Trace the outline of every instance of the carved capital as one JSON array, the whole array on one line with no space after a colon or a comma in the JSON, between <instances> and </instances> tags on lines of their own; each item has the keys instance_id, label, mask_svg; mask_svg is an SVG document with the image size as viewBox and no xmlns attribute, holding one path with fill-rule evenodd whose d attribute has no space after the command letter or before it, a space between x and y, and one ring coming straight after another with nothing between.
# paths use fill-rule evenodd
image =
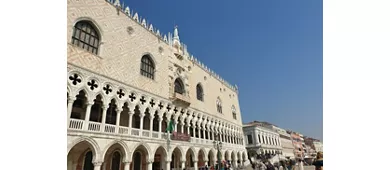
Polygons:
<instances>
[{"instance_id":1,"label":"carved capital","mask_svg":"<svg viewBox=\"0 0 390 170\"><path fill-rule=\"evenodd\" d=\"M96 166L100 166L104 163L102 162L93 162L93 165Z\"/></svg>"}]
</instances>

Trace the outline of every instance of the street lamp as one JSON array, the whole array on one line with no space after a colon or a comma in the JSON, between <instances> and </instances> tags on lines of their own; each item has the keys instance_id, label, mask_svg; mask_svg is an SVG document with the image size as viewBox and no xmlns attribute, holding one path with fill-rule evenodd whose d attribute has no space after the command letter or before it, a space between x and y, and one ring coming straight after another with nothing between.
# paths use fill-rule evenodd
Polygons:
<instances>
[{"instance_id":1,"label":"street lamp","mask_svg":"<svg viewBox=\"0 0 390 170\"><path fill-rule=\"evenodd\" d=\"M214 147L216 150L217 148L217 152L218 166L220 170L221 168L221 154L220 150L222 149L222 142L220 141L213 141Z\"/></svg>"}]
</instances>

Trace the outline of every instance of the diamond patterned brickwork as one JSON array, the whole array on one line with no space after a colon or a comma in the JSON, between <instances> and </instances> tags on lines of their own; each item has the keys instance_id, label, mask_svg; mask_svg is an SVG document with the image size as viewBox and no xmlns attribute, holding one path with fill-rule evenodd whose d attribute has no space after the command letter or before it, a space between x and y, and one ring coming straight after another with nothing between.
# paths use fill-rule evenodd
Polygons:
<instances>
[{"instance_id":1,"label":"diamond patterned brickwork","mask_svg":"<svg viewBox=\"0 0 390 170\"><path fill-rule=\"evenodd\" d=\"M117 11L112 5L103 0L68 0L68 4L67 8L68 14L67 32L68 52L68 63L76 65L125 83L139 88L158 95L168 97L168 61L165 59L167 54L163 55L159 53L158 48L161 47L168 49L168 45L158 40L158 38L142 27L137 23L131 20L122 13ZM92 54L70 44L73 31L73 26L78 20L86 19L91 21L97 26L101 36L102 45L100 45L98 55ZM140 61L142 56L147 53L151 54L156 64L156 71L154 80L149 79L140 75ZM127 31L128 26L134 28L134 33L130 35ZM170 50L164 50L166 54Z\"/></svg>"}]
</instances>

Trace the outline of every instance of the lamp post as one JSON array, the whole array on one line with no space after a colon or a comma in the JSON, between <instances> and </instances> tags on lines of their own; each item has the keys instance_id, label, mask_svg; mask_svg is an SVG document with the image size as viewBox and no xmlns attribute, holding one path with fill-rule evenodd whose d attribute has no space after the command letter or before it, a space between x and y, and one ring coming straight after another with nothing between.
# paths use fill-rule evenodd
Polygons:
<instances>
[{"instance_id":1,"label":"lamp post","mask_svg":"<svg viewBox=\"0 0 390 170\"><path fill-rule=\"evenodd\" d=\"M220 141L214 141L213 144L214 144L214 148L217 149L217 153L218 165L218 169L221 169L221 154L220 150L222 149L222 142Z\"/></svg>"}]
</instances>

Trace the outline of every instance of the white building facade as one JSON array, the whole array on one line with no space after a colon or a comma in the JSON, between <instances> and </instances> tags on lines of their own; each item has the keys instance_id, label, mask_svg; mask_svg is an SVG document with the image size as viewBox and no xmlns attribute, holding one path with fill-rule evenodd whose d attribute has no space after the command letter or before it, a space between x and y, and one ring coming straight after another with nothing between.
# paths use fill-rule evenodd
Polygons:
<instances>
[{"instance_id":1,"label":"white building facade","mask_svg":"<svg viewBox=\"0 0 390 170\"><path fill-rule=\"evenodd\" d=\"M247 150L250 156L252 157L256 155L267 155L265 154L273 155L280 154L282 153L282 149L281 140L279 135L276 131L265 126L261 123L259 123L255 121L244 125L243 128L245 136L245 142Z\"/></svg>"},{"instance_id":2,"label":"white building facade","mask_svg":"<svg viewBox=\"0 0 390 170\"><path fill-rule=\"evenodd\" d=\"M161 33L137 13L124 6L119 0L111 1L100 0L84 1L68 0L67 13L67 62L67 136L68 148L67 164L68 170L112 170L195 169L206 165L211 166L217 163L217 149L212 142L218 141L222 142L221 159L232 163L233 168L243 164L247 160L241 116L238 97L238 88L229 84L213 71L188 53L186 45L180 42L178 28L174 28L174 33L166 35ZM276 136L270 133L266 138L269 146L273 142L278 142ZM170 137L165 131L172 121L174 129Z\"/></svg>"},{"instance_id":3,"label":"white building facade","mask_svg":"<svg viewBox=\"0 0 390 170\"><path fill-rule=\"evenodd\" d=\"M276 130L280 137L282 149L282 156L285 158L291 159L295 159L294 152L294 147L291 139L291 135L287 133L288 132L284 129L274 126L273 125L273 129Z\"/></svg>"},{"instance_id":4,"label":"white building facade","mask_svg":"<svg viewBox=\"0 0 390 170\"><path fill-rule=\"evenodd\" d=\"M316 152L323 152L323 146L322 142L318 141L313 141L314 149Z\"/></svg>"}]
</instances>

